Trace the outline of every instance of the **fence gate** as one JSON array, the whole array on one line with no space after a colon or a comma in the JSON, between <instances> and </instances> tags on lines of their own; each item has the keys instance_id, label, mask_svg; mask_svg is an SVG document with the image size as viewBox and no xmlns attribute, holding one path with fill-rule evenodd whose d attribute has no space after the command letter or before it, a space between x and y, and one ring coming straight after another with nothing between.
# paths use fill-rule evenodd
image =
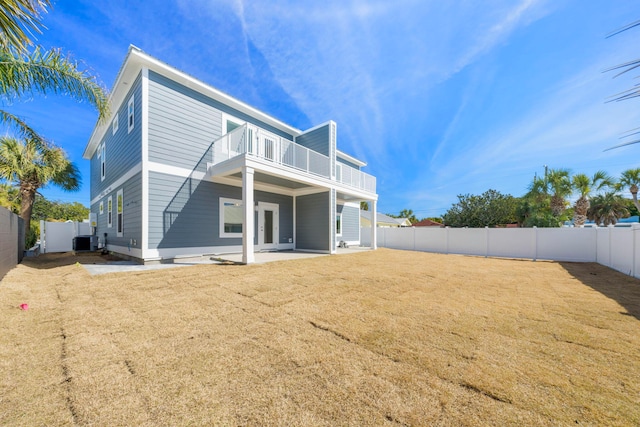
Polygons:
<instances>
[{"instance_id":1,"label":"fence gate","mask_svg":"<svg viewBox=\"0 0 640 427\"><path fill-rule=\"evenodd\" d=\"M91 231L90 223L70 222L56 222L40 221L40 231L41 253L66 252L73 250L73 240L76 236L83 235L89 235Z\"/></svg>"}]
</instances>

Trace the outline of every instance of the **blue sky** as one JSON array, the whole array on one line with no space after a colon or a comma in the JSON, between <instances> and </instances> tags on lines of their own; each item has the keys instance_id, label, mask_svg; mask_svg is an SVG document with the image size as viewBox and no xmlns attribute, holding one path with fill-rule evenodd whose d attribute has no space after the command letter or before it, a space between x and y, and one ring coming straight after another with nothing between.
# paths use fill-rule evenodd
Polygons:
<instances>
[{"instance_id":1,"label":"blue sky","mask_svg":"<svg viewBox=\"0 0 640 427\"><path fill-rule=\"evenodd\" d=\"M369 163L365 170L378 177L379 211L392 214L409 207L420 217L442 215L461 194L478 194L490 189L521 196L535 174L544 174L544 165L590 174L601 168L616 176L626 169L640 166L640 145L603 152L620 141L620 134L640 126L640 101L605 103L606 98L634 84L633 75L613 79L613 73L602 73L607 67L639 57L640 28L606 39L608 33L640 18L640 3L630 0L611 0L371 1L338 0L312 1L274 0L267 2L232 0L149 0L143 1L58 1L44 19L47 28L36 42L45 47L60 47L93 71L109 89L131 44L217 88L302 130L332 119L338 123L338 148ZM68 194L51 188L42 192L48 198L89 204L89 164L81 157L98 115L89 106L56 96L20 100L3 107L21 116L44 135L63 147L80 168L84 178L82 191Z\"/></svg>"}]
</instances>

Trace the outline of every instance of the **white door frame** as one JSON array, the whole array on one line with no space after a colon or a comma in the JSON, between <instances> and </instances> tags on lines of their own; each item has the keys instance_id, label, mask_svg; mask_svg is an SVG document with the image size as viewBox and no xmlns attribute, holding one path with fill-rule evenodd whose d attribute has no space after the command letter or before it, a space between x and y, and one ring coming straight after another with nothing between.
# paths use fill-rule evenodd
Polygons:
<instances>
[{"instance_id":1,"label":"white door frame","mask_svg":"<svg viewBox=\"0 0 640 427\"><path fill-rule=\"evenodd\" d=\"M278 249L279 237L279 205L274 203L262 202L258 202L258 250L274 250ZM265 243L265 211L273 211L272 224L272 243Z\"/></svg>"}]
</instances>

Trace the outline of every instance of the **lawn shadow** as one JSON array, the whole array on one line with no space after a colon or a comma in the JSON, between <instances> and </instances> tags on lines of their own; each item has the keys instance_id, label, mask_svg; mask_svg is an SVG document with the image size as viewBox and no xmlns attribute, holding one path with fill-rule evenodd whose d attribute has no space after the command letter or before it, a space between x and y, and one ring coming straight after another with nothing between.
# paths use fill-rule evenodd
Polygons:
<instances>
[{"instance_id":1,"label":"lawn shadow","mask_svg":"<svg viewBox=\"0 0 640 427\"><path fill-rule=\"evenodd\" d=\"M36 257L27 257L23 258L22 264L28 267L38 269L52 269L65 266L73 265L77 263L82 264L105 264L114 261L122 261L123 259L109 254L103 255L99 253L83 253L66 252L62 253L53 253L41 254Z\"/></svg>"},{"instance_id":2,"label":"lawn shadow","mask_svg":"<svg viewBox=\"0 0 640 427\"><path fill-rule=\"evenodd\" d=\"M595 263L582 263L560 262L559 264L576 279L607 297L614 300L626 309L626 312L621 311L620 314L632 316L640 321L640 280L616 271L608 267Z\"/></svg>"}]
</instances>

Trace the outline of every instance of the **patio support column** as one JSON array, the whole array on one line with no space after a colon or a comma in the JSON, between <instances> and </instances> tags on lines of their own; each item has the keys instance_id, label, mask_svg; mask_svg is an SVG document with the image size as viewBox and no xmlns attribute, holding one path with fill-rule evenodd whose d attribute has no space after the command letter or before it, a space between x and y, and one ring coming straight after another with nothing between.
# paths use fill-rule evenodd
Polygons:
<instances>
[{"instance_id":1,"label":"patio support column","mask_svg":"<svg viewBox=\"0 0 640 427\"><path fill-rule=\"evenodd\" d=\"M243 212L243 245L242 262L245 264L249 264L255 262L254 249L254 169L250 167L244 166L242 168L242 190Z\"/></svg>"},{"instance_id":2,"label":"patio support column","mask_svg":"<svg viewBox=\"0 0 640 427\"><path fill-rule=\"evenodd\" d=\"M377 211L376 200L371 200L370 204L371 218L371 249L373 250L377 249Z\"/></svg>"}]
</instances>

